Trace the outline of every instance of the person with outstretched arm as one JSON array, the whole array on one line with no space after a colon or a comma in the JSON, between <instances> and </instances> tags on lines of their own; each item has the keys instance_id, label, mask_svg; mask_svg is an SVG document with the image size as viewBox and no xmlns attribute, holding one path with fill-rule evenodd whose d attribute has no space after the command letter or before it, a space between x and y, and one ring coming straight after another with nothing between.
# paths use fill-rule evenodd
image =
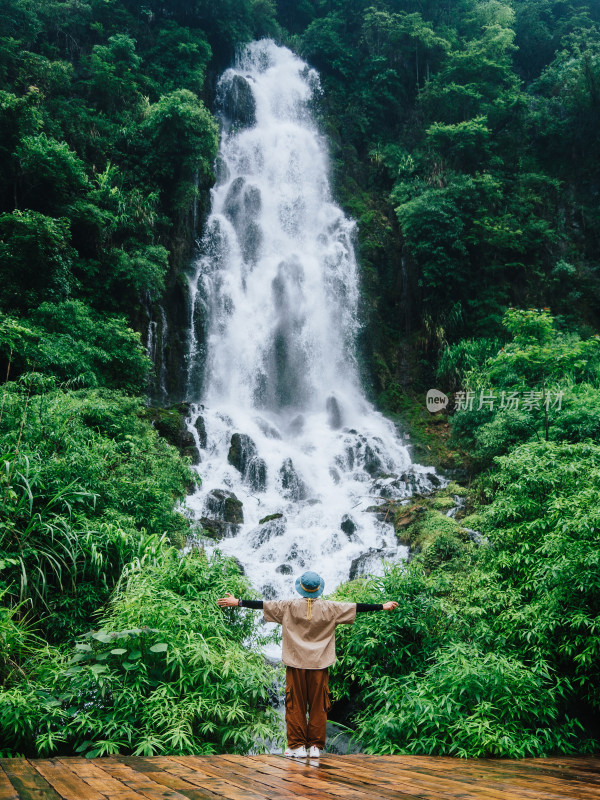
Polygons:
<instances>
[{"instance_id":1,"label":"person with outstretched arm","mask_svg":"<svg viewBox=\"0 0 600 800\"><path fill-rule=\"evenodd\" d=\"M399 605L395 600L380 604L368 604L320 600L324 587L324 580L316 573L308 570L296 580L296 589L302 597L287 600L257 601L238 599L228 593L216 602L221 608L240 607L263 610L265 621L282 624L282 660L286 667L286 690L285 699L287 738L288 746L284 753L286 757L306 758L318 758L325 745L327 714L331 706L328 682L328 667L335 662L335 629L338 624L353 624L357 612L393 610Z\"/></svg>"}]
</instances>

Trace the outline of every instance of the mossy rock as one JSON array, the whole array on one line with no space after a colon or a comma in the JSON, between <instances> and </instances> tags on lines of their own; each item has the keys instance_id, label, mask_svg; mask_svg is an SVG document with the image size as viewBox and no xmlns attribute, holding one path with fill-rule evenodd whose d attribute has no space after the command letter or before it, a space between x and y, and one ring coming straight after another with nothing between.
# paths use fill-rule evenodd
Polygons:
<instances>
[{"instance_id":1,"label":"mossy rock","mask_svg":"<svg viewBox=\"0 0 600 800\"><path fill-rule=\"evenodd\" d=\"M469 494L467 488L459 484L455 481L451 481L448 485L444 490L444 494L465 497Z\"/></svg>"},{"instance_id":2,"label":"mossy rock","mask_svg":"<svg viewBox=\"0 0 600 800\"><path fill-rule=\"evenodd\" d=\"M457 506L456 502L454 498L450 496L444 495L436 495L433 499L431 504L434 509L441 511L447 511Z\"/></svg>"},{"instance_id":3,"label":"mossy rock","mask_svg":"<svg viewBox=\"0 0 600 800\"><path fill-rule=\"evenodd\" d=\"M424 513L419 516L411 530L410 543L412 548L423 549L442 533L453 535L458 535L459 525L454 519L432 509L427 509Z\"/></svg>"},{"instance_id":4,"label":"mossy rock","mask_svg":"<svg viewBox=\"0 0 600 800\"><path fill-rule=\"evenodd\" d=\"M211 518L206 517L202 517L200 521L202 528L202 534L208 538L219 541L225 537L227 532L227 526L225 522Z\"/></svg>"},{"instance_id":5,"label":"mossy rock","mask_svg":"<svg viewBox=\"0 0 600 800\"><path fill-rule=\"evenodd\" d=\"M478 513L473 513L469 515L464 517L460 521L461 527L468 528L474 530L480 531L483 526L483 516Z\"/></svg>"},{"instance_id":6,"label":"mossy rock","mask_svg":"<svg viewBox=\"0 0 600 800\"><path fill-rule=\"evenodd\" d=\"M465 555L467 549L467 545L457 534L446 531L442 531L431 541L423 548L423 563L426 569L432 570L444 564L459 560Z\"/></svg>"},{"instance_id":7,"label":"mossy rock","mask_svg":"<svg viewBox=\"0 0 600 800\"><path fill-rule=\"evenodd\" d=\"M283 517L283 513L274 513L269 515L268 515L259 520L259 525L262 525L272 520L279 519Z\"/></svg>"},{"instance_id":8,"label":"mossy rock","mask_svg":"<svg viewBox=\"0 0 600 800\"><path fill-rule=\"evenodd\" d=\"M143 416L151 422L159 434L171 444L178 449L181 455L190 457L193 463L198 463L199 459L193 435L188 429L185 421L189 408L188 404L182 403L170 408L149 408L145 410Z\"/></svg>"},{"instance_id":9,"label":"mossy rock","mask_svg":"<svg viewBox=\"0 0 600 800\"><path fill-rule=\"evenodd\" d=\"M236 496L231 496L225 498L224 505L224 521L234 524L243 524L244 520L243 511L243 503Z\"/></svg>"}]
</instances>

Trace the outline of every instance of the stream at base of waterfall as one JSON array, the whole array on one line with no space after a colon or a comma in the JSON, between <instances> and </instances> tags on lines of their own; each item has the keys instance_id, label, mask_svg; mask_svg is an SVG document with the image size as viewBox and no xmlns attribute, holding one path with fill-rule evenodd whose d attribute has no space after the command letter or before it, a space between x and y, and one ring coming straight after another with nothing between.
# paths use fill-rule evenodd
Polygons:
<instances>
[{"instance_id":1,"label":"stream at base of waterfall","mask_svg":"<svg viewBox=\"0 0 600 800\"><path fill-rule=\"evenodd\" d=\"M323 575L327 594L344 581L365 574L382 574L382 558L398 561L407 557L407 547L399 546L392 525L383 514L367 510L386 499L407 500L415 491L428 492L443 481L433 470L411 463L405 442L392 423L374 409L363 393L356 357L356 340L359 329L359 277L354 248L355 223L344 215L331 196L327 144L316 123L312 107L320 92L319 75L289 50L267 39L249 44L219 81L218 96L222 128L210 213L190 284L191 308L187 395L194 401L189 426L200 452L201 487L187 500L190 512L218 541L220 551L237 559L257 591L266 599L293 596L295 578L309 568Z\"/></svg>"}]
</instances>

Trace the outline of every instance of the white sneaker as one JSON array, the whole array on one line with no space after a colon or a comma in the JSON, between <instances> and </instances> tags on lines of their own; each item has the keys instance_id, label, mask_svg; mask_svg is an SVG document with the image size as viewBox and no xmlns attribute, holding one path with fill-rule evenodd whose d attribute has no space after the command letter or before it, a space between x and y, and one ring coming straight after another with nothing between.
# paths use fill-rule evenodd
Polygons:
<instances>
[{"instance_id":1,"label":"white sneaker","mask_svg":"<svg viewBox=\"0 0 600 800\"><path fill-rule=\"evenodd\" d=\"M308 755L309 758L319 758L320 756L320 751L318 747L313 745L309 748Z\"/></svg>"},{"instance_id":2,"label":"white sneaker","mask_svg":"<svg viewBox=\"0 0 600 800\"><path fill-rule=\"evenodd\" d=\"M307 753L305 745L294 749L287 748L284 752L284 756L291 758L307 758Z\"/></svg>"}]
</instances>

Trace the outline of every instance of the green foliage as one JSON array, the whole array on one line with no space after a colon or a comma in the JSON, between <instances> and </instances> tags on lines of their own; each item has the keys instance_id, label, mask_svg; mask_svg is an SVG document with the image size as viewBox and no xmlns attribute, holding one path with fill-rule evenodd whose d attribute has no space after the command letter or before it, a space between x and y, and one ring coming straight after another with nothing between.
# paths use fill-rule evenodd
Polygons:
<instances>
[{"instance_id":1,"label":"green foliage","mask_svg":"<svg viewBox=\"0 0 600 800\"><path fill-rule=\"evenodd\" d=\"M588 618L587 638L574 625L582 622L581 606L595 605L596 585L588 555L588 577L556 601L548 599L548 584L537 586L538 603L525 604L519 587L534 563L552 573L552 562L542 553L535 554L527 544L493 536L493 547L485 546L469 556L463 551L451 572L445 566L449 553L446 533L441 536L437 564L417 557L406 567L388 565L383 578L362 579L339 588L335 598L363 602L382 602L390 597L399 600L396 612L359 615L353 626L338 633L338 660L332 669L336 699L350 699L354 713L355 737L368 752L455 755L463 757L518 757L593 751L597 744L589 735L583 721L589 718L589 707L598 701L589 689L597 684L593 655L599 637ZM527 566L513 582L502 575L502 566L512 555L516 566L527 552ZM499 513L507 503L501 491L492 505ZM484 525L489 532L498 521L495 516ZM565 652L572 656L571 669L566 669ZM521 496L516 488L512 497L517 505ZM559 607L562 611L560 622L555 616ZM531 482L531 470L523 480ZM514 533L520 528L515 520Z\"/></svg>"},{"instance_id":2,"label":"green foliage","mask_svg":"<svg viewBox=\"0 0 600 800\"><path fill-rule=\"evenodd\" d=\"M600 361L600 339L595 335L583 340L577 333L558 330L555 320L548 311L509 309L504 315L503 326L510 339L494 353L496 345L486 340L467 343L462 342L446 349L441 359L438 373L440 377L449 376L455 387L462 377L462 390L470 393L470 401L464 398L463 407L452 416L452 430L457 443L470 450L470 457L481 466L489 466L496 455L503 454L520 442L541 439L567 439L574 442L597 436L599 431L598 402L600 396L597 384ZM492 394L496 397L491 403L484 400Z\"/></svg>"},{"instance_id":3,"label":"green foliage","mask_svg":"<svg viewBox=\"0 0 600 800\"><path fill-rule=\"evenodd\" d=\"M0 356L5 365L9 363L12 375L27 370L36 369L65 381L72 381L92 387L101 386L137 393L145 388L150 363L139 342L139 336L129 328L123 318L110 316L100 317L80 301L67 301L59 304L42 303L32 316L34 323L20 322L15 318L0 314Z\"/></svg>"},{"instance_id":4,"label":"green foliage","mask_svg":"<svg viewBox=\"0 0 600 800\"><path fill-rule=\"evenodd\" d=\"M562 693L562 688L552 677L546 665L541 663L528 667L518 660L502 654L482 651L476 644L450 643L435 653L423 674L410 674L400 679L389 676L364 697L369 709L358 718L357 736L368 740L367 753L412 753L474 757L520 757L543 756L554 751L575 752L581 724L569 718L558 721L557 699Z\"/></svg>"},{"instance_id":5,"label":"green foliage","mask_svg":"<svg viewBox=\"0 0 600 800\"><path fill-rule=\"evenodd\" d=\"M6 562L1 576L5 602L26 602L37 617L49 615L45 628L47 636L58 640L81 630L95 609L105 602L125 566L136 559L141 564L159 559L165 540L181 544L189 523L173 509L173 503L184 496L192 476L174 449L159 438L149 424L141 419L141 401L105 390L67 392L44 388L44 379L34 372L4 387L0 425L0 558Z\"/></svg>"},{"instance_id":6,"label":"green foliage","mask_svg":"<svg viewBox=\"0 0 600 800\"><path fill-rule=\"evenodd\" d=\"M8 733L11 746L24 754L45 756L75 751L90 757L119 753L142 755L245 752L278 735L277 715L269 702L269 692L276 676L257 649L263 641L254 615L220 610L215 600L228 589L248 596L250 588L234 563L215 554L209 561L201 551L184 557L172 549L163 552L162 562L149 569L133 571L101 620L101 627L82 636L67 658L57 655L40 663L35 670L37 688L31 683L21 682L5 692L0 705L0 726Z\"/></svg>"},{"instance_id":7,"label":"green foliage","mask_svg":"<svg viewBox=\"0 0 600 800\"><path fill-rule=\"evenodd\" d=\"M55 219L35 211L16 211L12 213L0 214L0 271L3 277L0 287L0 307L10 310L29 311L44 300L61 301L69 296L72 284L71 269L74 252L70 244L69 225L66 219Z\"/></svg>"},{"instance_id":8,"label":"green foliage","mask_svg":"<svg viewBox=\"0 0 600 800\"><path fill-rule=\"evenodd\" d=\"M142 162L150 174L159 179L168 195L172 210L179 213L189 207L193 176L197 174L202 185L212 181L212 163L217 151L217 127L215 121L198 98L188 89L180 89L162 97L148 109L138 131L144 151Z\"/></svg>"},{"instance_id":9,"label":"green foliage","mask_svg":"<svg viewBox=\"0 0 600 800\"><path fill-rule=\"evenodd\" d=\"M517 588L536 623L527 629L513 628L509 620L504 620L507 635L521 647L527 646L549 659L558 673L570 679L577 688L580 702L597 710L600 705L598 659L600 640L597 627L597 611L600 601L597 500L600 448L593 442L575 443L540 442L521 445L497 461L499 469L489 479L489 488L494 492L494 500L483 512L483 527L494 546L486 556L497 573L501 587Z\"/></svg>"}]
</instances>

